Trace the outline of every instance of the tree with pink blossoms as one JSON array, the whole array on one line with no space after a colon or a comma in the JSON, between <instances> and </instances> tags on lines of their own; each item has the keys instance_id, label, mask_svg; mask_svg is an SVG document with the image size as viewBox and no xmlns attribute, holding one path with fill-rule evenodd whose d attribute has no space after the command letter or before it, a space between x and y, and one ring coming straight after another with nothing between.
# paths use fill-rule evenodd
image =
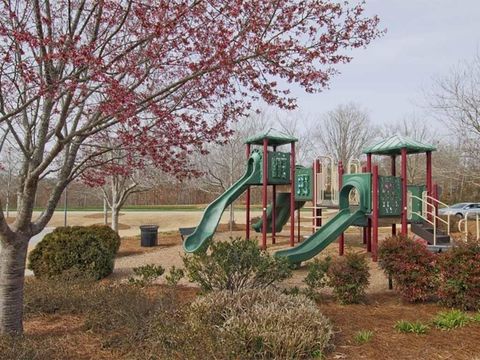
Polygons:
<instances>
[{"instance_id":1,"label":"tree with pink blossoms","mask_svg":"<svg viewBox=\"0 0 480 360\"><path fill-rule=\"evenodd\" d=\"M98 140L109 136L124 146L134 148L172 171L171 159L193 151L201 151L204 144L221 140L229 134L229 123L240 119L258 100L285 109L296 108L295 99L289 95L289 84L296 83L312 94L324 88L338 71L335 65L350 62L353 48L364 47L381 34L378 18L364 15L364 2L297 0L209 0L96 0L12 0L0 2L0 125L20 155L19 166L18 203L15 221L9 225L0 211L0 333L21 333L23 329L22 314L24 271L29 240L47 225L66 186L93 166L99 165L110 150ZM39 181L45 178L55 181L47 205L39 215L32 212Z\"/></svg>"}]
</instances>

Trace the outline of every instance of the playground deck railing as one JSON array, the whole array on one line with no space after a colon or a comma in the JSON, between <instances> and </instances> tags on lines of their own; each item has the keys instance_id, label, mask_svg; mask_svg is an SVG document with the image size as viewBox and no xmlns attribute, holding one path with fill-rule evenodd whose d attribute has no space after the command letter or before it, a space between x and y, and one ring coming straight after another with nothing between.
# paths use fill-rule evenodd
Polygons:
<instances>
[{"instance_id":1,"label":"playground deck railing","mask_svg":"<svg viewBox=\"0 0 480 360\"><path fill-rule=\"evenodd\" d=\"M436 246L437 232L437 226L439 222L445 224L447 228L447 234L450 235L451 234L450 223L450 215L447 216L447 220L442 218L437 215L437 207L431 202L436 202L442 205L447 206L438 200L430 196L426 195L426 193L422 194L422 197L415 196L409 192L408 195L409 199L407 202L407 212L411 215L415 215L431 225L433 229L433 234L434 246ZM413 199L420 201L422 205L422 212L413 211L412 202Z\"/></svg>"},{"instance_id":2,"label":"playground deck railing","mask_svg":"<svg viewBox=\"0 0 480 360\"><path fill-rule=\"evenodd\" d=\"M458 222L458 228L459 232L463 233L465 239L467 239L469 233L468 222L469 217L470 213L466 211L465 216L465 217ZM476 235L476 240L480 240L480 217L478 213L475 213L475 219L476 227L475 225ZM462 229L462 224L465 224L464 228Z\"/></svg>"}]
</instances>

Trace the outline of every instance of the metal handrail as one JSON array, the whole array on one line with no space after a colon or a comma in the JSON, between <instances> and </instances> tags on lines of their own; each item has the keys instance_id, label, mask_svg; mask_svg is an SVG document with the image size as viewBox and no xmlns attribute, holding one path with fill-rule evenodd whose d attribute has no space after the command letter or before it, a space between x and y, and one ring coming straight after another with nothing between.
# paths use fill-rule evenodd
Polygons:
<instances>
[{"instance_id":1,"label":"metal handrail","mask_svg":"<svg viewBox=\"0 0 480 360\"><path fill-rule=\"evenodd\" d=\"M467 239L468 235L468 215L471 214L467 211L465 214L465 218L460 220L458 224L458 230L465 233L465 239ZM477 212L475 212L476 230L476 240L479 240L480 238L480 221L479 213ZM461 230L461 226L462 222L465 222L465 227L464 231Z\"/></svg>"},{"instance_id":2,"label":"metal handrail","mask_svg":"<svg viewBox=\"0 0 480 360\"><path fill-rule=\"evenodd\" d=\"M433 226L434 245L436 245L437 221L439 221L447 225L447 234L449 235L451 234L450 227L450 214L447 215L447 220L445 220L440 217L436 215L436 207L428 201L424 200L430 198L437 201L441 203L440 201L427 195L421 198L410 193L409 192L408 196L415 199L419 200L422 204L422 214L410 210L411 213L418 216ZM429 214L434 220L432 221L427 218ZM434 211L428 211L430 206Z\"/></svg>"}]
</instances>

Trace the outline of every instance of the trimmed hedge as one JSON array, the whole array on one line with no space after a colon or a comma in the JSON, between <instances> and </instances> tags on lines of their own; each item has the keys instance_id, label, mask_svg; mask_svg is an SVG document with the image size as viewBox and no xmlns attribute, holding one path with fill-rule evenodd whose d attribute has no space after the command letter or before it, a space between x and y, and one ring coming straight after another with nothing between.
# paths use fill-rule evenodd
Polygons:
<instances>
[{"instance_id":1,"label":"trimmed hedge","mask_svg":"<svg viewBox=\"0 0 480 360\"><path fill-rule=\"evenodd\" d=\"M411 302L431 300L436 297L438 286L438 267L436 255L430 252L424 244L411 238L399 235L387 238L379 247L379 264L386 274L392 276L395 289L399 292L404 299Z\"/></svg>"},{"instance_id":2,"label":"trimmed hedge","mask_svg":"<svg viewBox=\"0 0 480 360\"><path fill-rule=\"evenodd\" d=\"M458 243L449 250L439 256L440 278L440 285L438 293L441 302L445 305L458 308L465 310L480 310L480 242L469 240L471 241Z\"/></svg>"},{"instance_id":3,"label":"trimmed hedge","mask_svg":"<svg viewBox=\"0 0 480 360\"><path fill-rule=\"evenodd\" d=\"M50 277L73 271L80 276L87 278L100 279L105 277L112 273L114 265L114 258L119 246L120 240L117 234L110 229L110 231L103 226L97 226L83 227L78 226L74 227L63 227L57 228L51 233L46 235L44 238L29 255L29 267L37 277Z\"/></svg>"}]
</instances>

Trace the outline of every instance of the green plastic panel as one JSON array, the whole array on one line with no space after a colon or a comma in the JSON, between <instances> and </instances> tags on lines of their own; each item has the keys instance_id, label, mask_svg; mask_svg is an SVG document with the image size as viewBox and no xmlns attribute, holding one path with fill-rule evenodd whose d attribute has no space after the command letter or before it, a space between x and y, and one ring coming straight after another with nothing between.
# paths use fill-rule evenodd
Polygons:
<instances>
[{"instance_id":1,"label":"green plastic panel","mask_svg":"<svg viewBox=\"0 0 480 360\"><path fill-rule=\"evenodd\" d=\"M349 200L349 194L353 187L355 188L359 194L360 200L359 208L367 214L371 212L372 196L371 198L372 192L371 173L361 173L357 174L351 174L343 175L342 180L343 185L339 195L339 203L340 209L346 209L350 207Z\"/></svg>"},{"instance_id":2,"label":"green plastic panel","mask_svg":"<svg viewBox=\"0 0 480 360\"><path fill-rule=\"evenodd\" d=\"M392 176L379 176L378 182L379 188L379 217L400 216L402 211L401 196L401 178Z\"/></svg>"},{"instance_id":3,"label":"green plastic panel","mask_svg":"<svg viewBox=\"0 0 480 360\"><path fill-rule=\"evenodd\" d=\"M407 189L410 192L415 196L419 198L422 198L422 194L426 189L425 185L408 185ZM422 213L422 203L419 199L413 198L412 199L412 206L411 204L412 213ZM422 222L423 220L421 217L415 214L412 214L412 216L409 220L413 222Z\"/></svg>"},{"instance_id":4,"label":"green plastic panel","mask_svg":"<svg viewBox=\"0 0 480 360\"><path fill-rule=\"evenodd\" d=\"M311 168L297 167L295 171L295 199L298 201L308 201L312 200L313 196L313 169Z\"/></svg>"},{"instance_id":5,"label":"green plastic panel","mask_svg":"<svg viewBox=\"0 0 480 360\"><path fill-rule=\"evenodd\" d=\"M290 153L284 152L268 152L268 184L276 185L289 184L290 182Z\"/></svg>"}]
</instances>

